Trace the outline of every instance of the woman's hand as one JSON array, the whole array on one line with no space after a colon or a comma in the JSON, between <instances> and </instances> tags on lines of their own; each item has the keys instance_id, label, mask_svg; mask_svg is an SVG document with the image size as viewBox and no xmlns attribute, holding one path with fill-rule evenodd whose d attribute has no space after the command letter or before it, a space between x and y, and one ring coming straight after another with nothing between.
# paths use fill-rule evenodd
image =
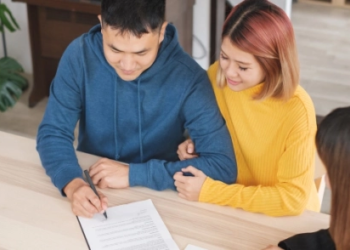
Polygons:
<instances>
[{"instance_id":1,"label":"woman's hand","mask_svg":"<svg viewBox=\"0 0 350 250\"><path fill-rule=\"evenodd\" d=\"M193 142L191 139L187 139L187 140L180 144L178 147L177 153L180 160L185 160L192 159L198 157L198 154L195 153L195 147Z\"/></svg>"},{"instance_id":2,"label":"woman's hand","mask_svg":"<svg viewBox=\"0 0 350 250\"><path fill-rule=\"evenodd\" d=\"M187 200L194 201L198 201L199 199L200 192L203 184L207 177L203 172L199 170L192 166L188 166L187 168L183 169L182 168L182 172L178 172L174 175L175 185L179 194L180 197ZM184 177L183 172L188 172L192 174L194 176L185 176Z\"/></svg>"}]
</instances>

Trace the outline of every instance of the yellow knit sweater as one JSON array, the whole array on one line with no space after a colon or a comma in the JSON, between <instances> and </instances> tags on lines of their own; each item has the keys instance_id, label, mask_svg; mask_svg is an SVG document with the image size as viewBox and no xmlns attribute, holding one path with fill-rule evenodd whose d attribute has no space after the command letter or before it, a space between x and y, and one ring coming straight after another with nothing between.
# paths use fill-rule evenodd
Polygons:
<instances>
[{"instance_id":1,"label":"yellow knit sweater","mask_svg":"<svg viewBox=\"0 0 350 250\"><path fill-rule=\"evenodd\" d=\"M314 172L314 161L315 147L314 138L316 131L316 122L313 104L307 93L299 85L292 99L286 102L271 98L261 101L252 100L252 96L261 89L262 84L240 92L231 91L227 86L222 89L218 88L216 82L217 62L208 69L208 74L212 84L220 110L226 122L233 142L238 168L238 176L236 184L228 185L222 182L214 180L208 177L203 185L199 199L200 201L235 207L254 212L259 212L273 216L296 215L302 213L305 208L310 210L319 211L319 202L313 178Z\"/></svg>"}]
</instances>

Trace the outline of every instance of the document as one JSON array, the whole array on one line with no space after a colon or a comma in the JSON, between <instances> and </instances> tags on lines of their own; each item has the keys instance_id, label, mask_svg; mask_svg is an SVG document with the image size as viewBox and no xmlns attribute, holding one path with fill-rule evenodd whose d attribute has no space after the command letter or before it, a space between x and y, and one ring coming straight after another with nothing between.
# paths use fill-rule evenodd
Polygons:
<instances>
[{"instance_id":1,"label":"document","mask_svg":"<svg viewBox=\"0 0 350 250\"><path fill-rule=\"evenodd\" d=\"M97 214L91 219L80 217L78 219L90 250L179 250L153 204L151 200L147 200L123 205L116 206L107 209L108 220L101 214Z\"/></svg>"}]
</instances>

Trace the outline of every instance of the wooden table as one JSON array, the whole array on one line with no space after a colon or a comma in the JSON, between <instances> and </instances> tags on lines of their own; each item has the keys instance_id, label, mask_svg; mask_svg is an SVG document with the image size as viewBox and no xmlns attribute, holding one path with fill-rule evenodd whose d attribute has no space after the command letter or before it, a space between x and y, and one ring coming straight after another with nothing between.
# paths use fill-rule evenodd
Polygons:
<instances>
[{"instance_id":1,"label":"wooden table","mask_svg":"<svg viewBox=\"0 0 350 250\"><path fill-rule=\"evenodd\" d=\"M15 2L23 2L27 4L28 19L30 38L33 67L33 88L29 98L29 107L33 107L45 97L49 95L49 90L50 84L55 75L59 61L64 51L71 41L84 33L88 32L91 27L99 23L97 16L100 14L100 0L11 0ZM192 54L192 34L193 10L194 0L166 0L166 20L173 23L177 28L179 36L179 42L187 53Z\"/></svg>"},{"instance_id":2,"label":"wooden table","mask_svg":"<svg viewBox=\"0 0 350 250\"><path fill-rule=\"evenodd\" d=\"M6 133L0 131L0 250L12 250L33 249L37 250L88 249L76 218L71 211L70 204L67 199L62 197L58 191L51 183L49 178L42 167L36 150L34 140ZM209 204L190 202L180 199L174 191L157 192L146 188L130 188L122 190L103 190L109 200L109 205L114 206L140 200L151 199L178 246L183 250L187 244L192 244L212 250L226 249L255 250L262 248L269 244L275 244L280 240L297 233L314 231L323 228L327 228L329 224L329 215L307 211L300 216L275 218L243 211L243 210ZM77 153L82 168L88 168L98 158L89 154Z\"/></svg>"}]
</instances>

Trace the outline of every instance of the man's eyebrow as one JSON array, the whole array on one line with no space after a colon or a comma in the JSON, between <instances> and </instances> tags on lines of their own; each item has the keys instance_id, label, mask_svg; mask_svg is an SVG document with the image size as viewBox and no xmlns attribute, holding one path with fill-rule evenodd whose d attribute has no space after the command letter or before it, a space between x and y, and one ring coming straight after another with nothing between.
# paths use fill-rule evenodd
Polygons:
<instances>
[{"instance_id":1,"label":"man's eyebrow","mask_svg":"<svg viewBox=\"0 0 350 250\"><path fill-rule=\"evenodd\" d=\"M115 47L111 44L108 44L108 48L109 46L110 48L119 52L124 52Z\"/></svg>"},{"instance_id":2,"label":"man's eyebrow","mask_svg":"<svg viewBox=\"0 0 350 250\"><path fill-rule=\"evenodd\" d=\"M108 44L109 47L114 50L120 52L125 52L117 48L111 44ZM143 49L143 50L135 52L132 53L136 54L141 54L148 51L150 49Z\"/></svg>"}]
</instances>

